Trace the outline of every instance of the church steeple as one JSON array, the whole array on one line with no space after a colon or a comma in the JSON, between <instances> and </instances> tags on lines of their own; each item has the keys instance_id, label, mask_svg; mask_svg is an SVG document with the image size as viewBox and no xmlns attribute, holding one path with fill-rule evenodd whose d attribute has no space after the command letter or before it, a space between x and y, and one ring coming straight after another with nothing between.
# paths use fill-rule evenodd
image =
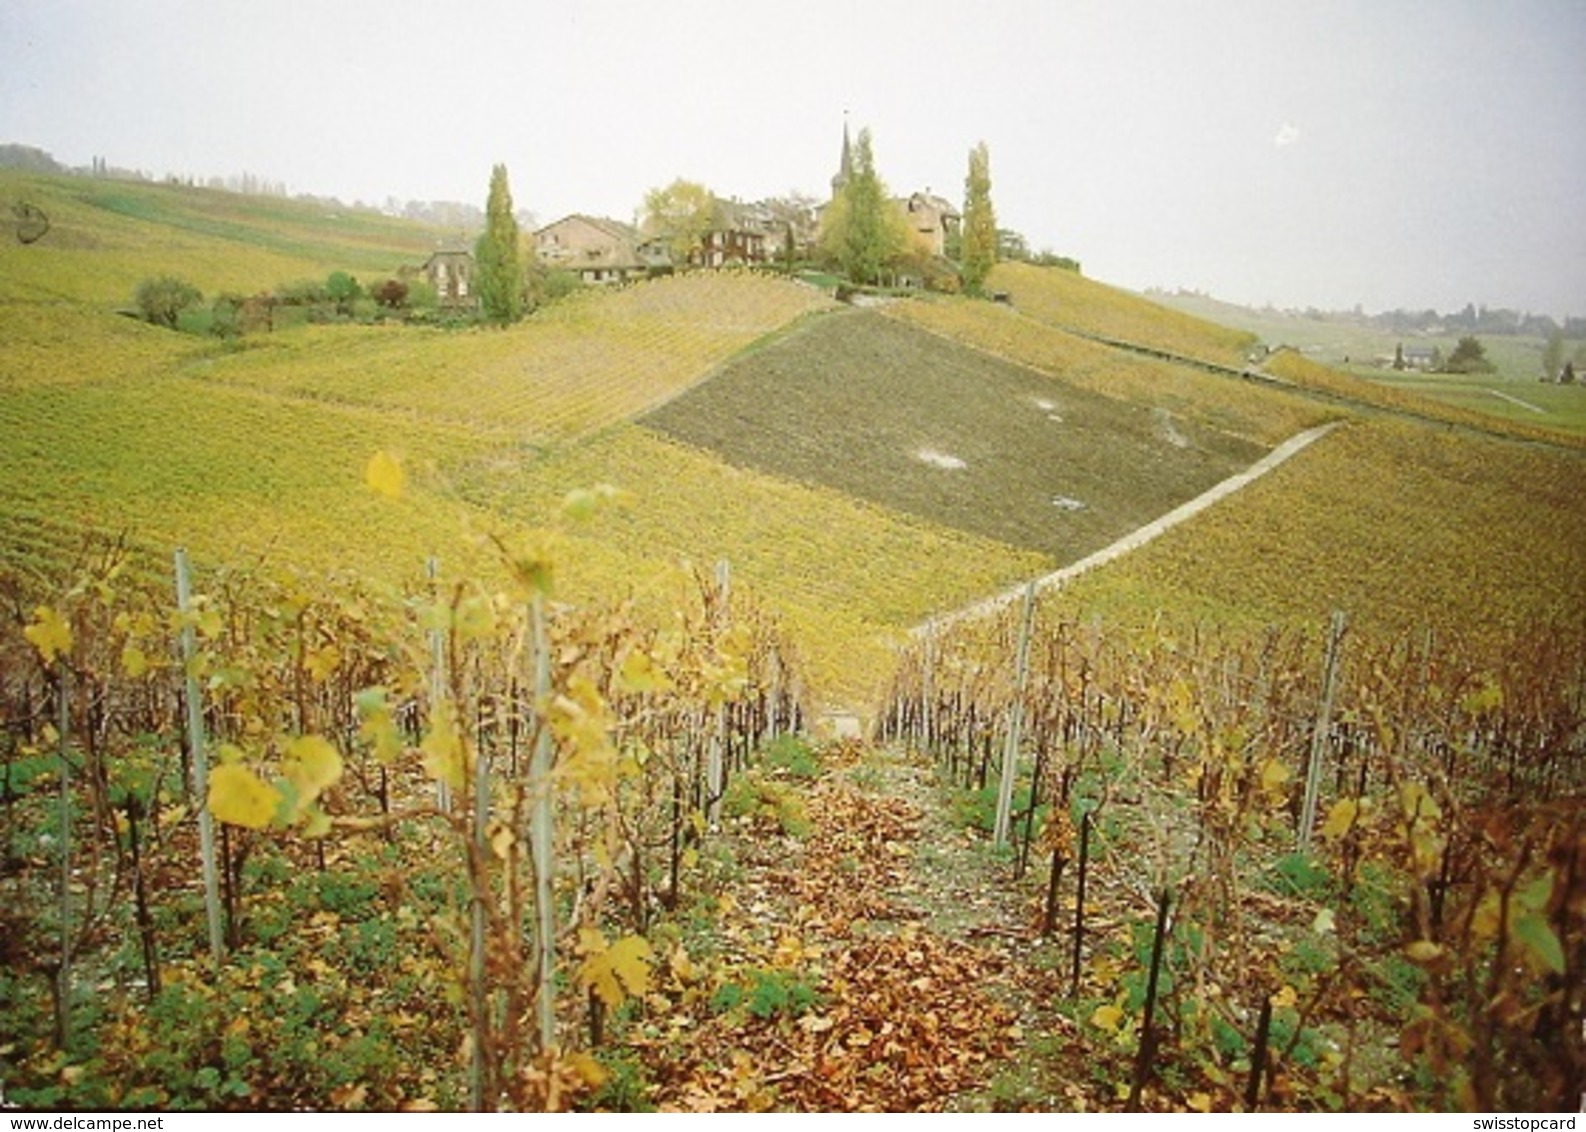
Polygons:
<instances>
[{"instance_id":1,"label":"church steeple","mask_svg":"<svg viewBox=\"0 0 1586 1132\"><path fill-rule=\"evenodd\" d=\"M847 114L845 110L843 128L843 137L839 170L831 180L833 200L838 197L852 176L852 155Z\"/></svg>"}]
</instances>

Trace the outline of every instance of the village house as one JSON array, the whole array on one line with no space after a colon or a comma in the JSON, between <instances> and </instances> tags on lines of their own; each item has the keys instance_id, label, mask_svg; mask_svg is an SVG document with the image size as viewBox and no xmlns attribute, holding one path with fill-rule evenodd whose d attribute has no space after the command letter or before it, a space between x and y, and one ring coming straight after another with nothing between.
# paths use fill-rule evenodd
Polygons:
<instances>
[{"instance_id":1,"label":"village house","mask_svg":"<svg viewBox=\"0 0 1586 1132\"><path fill-rule=\"evenodd\" d=\"M904 212L911 230L933 256L942 257L946 255L950 239L955 239L962 219L956 208L944 198L934 195L928 190L916 193L895 202Z\"/></svg>"},{"instance_id":2,"label":"village house","mask_svg":"<svg viewBox=\"0 0 1586 1132\"><path fill-rule=\"evenodd\" d=\"M553 270L564 270L576 274L583 283L600 285L623 282L671 269L671 259L662 241L644 239L634 226L611 219L572 214L534 232L536 253L543 264Z\"/></svg>"},{"instance_id":3,"label":"village house","mask_svg":"<svg viewBox=\"0 0 1586 1132\"><path fill-rule=\"evenodd\" d=\"M717 201L715 225L702 236L700 247L693 260L699 266L711 268L764 264L776 252L780 252L784 239L778 232L768 210L759 205L747 205L734 201Z\"/></svg>"},{"instance_id":4,"label":"village house","mask_svg":"<svg viewBox=\"0 0 1586 1132\"><path fill-rule=\"evenodd\" d=\"M439 306L450 308L470 308L478 304L474 286L475 261L471 253L460 249L436 251L420 268L420 272L435 292Z\"/></svg>"}]
</instances>

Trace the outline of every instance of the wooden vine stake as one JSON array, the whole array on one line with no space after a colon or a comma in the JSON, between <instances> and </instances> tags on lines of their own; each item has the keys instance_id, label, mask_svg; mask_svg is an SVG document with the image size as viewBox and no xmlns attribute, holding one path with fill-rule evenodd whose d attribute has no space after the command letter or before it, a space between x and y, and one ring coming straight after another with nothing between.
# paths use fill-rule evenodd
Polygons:
<instances>
[{"instance_id":1,"label":"wooden vine stake","mask_svg":"<svg viewBox=\"0 0 1586 1132\"><path fill-rule=\"evenodd\" d=\"M1076 903L1073 936L1072 969L1070 996L1077 997L1081 972L1083 944L1085 900L1088 865L1088 851L1092 822L1092 811L1087 809L1082 816L1078 857L1078 872L1076 886Z\"/></svg>"},{"instance_id":2,"label":"wooden vine stake","mask_svg":"<svg viewBox=\"0 0 1586 1132\"><path fill-rule=\"evenodd\" d=\"M1301 855L1309 853L1317 813L1319 790L1339 671L1339 663L1343 638L1347 625L1347 615L1341 611L1333 611L1324 666L1322 698L1313 732L1306 772L1303 802L1298 832L1297 850Z\"/></svg>"},{"instance_id":3,"label":"wooden vine stake","mask_svg":"<svg viewBox=\"0 0 1586 1132\"><path fill-rule=\"evenodd\" d=\"M430 712L437 713L446 694L447 677L446 673L445 640L440 625L436 624L431 627L428 634L431 653L430 692ZM443 813L451 810L451 798L450 787L443 776L436 776L436 805ZM426 571L433 595L437 597L436 586L439 570L439 560L432 556L427 560Z\"/></svg>"},{"instance_id":4,"label":"wooden vine stake","mask_svg":"<svg viewBox=\"0 0 1586 1132\"><path fill-rule=\"evenodd\" d=\"M706 819L708 827L713 831L719 828L721 817L721 805L725 790L724 749L727 726L727 712L725 704L718 704L706 745ZM716 565L717 606L712 619L712 637L717 640L730 624L730 593L731 573L729 560L722 559Z\"/></svg>"},{"instance_id":5,"label":"wooden vine stake","mask_svg":"<svg viewBox=\"0 0 1586 1132\"><path fill-rule=\"evenodd\" d=\"M1024 693L1028 678L1030 641L1033 624L1036 588L1033 581L1026 584L1022 620L1017 647L1013 699L1010 706L1007 739L1003 754L993 835L996 847L1007 843L1010 830L1013 792L1017 774L1018 754L1021 738Z\"/></svg>"},{"instance_id":6,"label":"wooden vine stake","mask_svg":"<svg viewBox=\"0 0 1586 1132\"><path fill-rule=\"evenodd\" d=\"M195 627L189 615L191 610L191 586L188 557L184 548L175 551L175 570L178 608L182 621L180 641L185 676L184 691L188 737L194 788L197 798L201 859L206 913L212 958L218 966L222 956L222 932L213 820L208 798L208 770L201 701L195 667L197 648Z\"/></svg>"},{"instance_id":7,"label":"wooden vine stake","mask_svg":"<svg viewBox=\"0 0 1586 1132\"><path fill-rule=\"evenodd\" d=\"M1244 1096L1244 1105L1247 1111L1254 1111L1260 1100L1262 1079L1268 1072L1268 1048L1272 1010L1271 994L1263 994L1251 1062L1251 1068Z\"/></svg>"},{"instance_id":8,"label":"wooden vine stake","mask_svg":"<svg viewBox=\"0 0 1586 1132\"><path fill-rule=\"evenodd\" d=\"M1145 1082L1151 1070L1156 1044L1156 1035L1154 1018L1162 956L1164 951L1172 892L1164 888L1160 895L1155 926L1140 1041L1130 1094L1126 1106L1126 1111L1137 1111Z\"/></svg>"},{"instance_id":9,"label":"wooden vine stake","mask_svg":"<svg viewBox=\"0 0 1586 1132\"><path fill-rule=\"evenodd\" d=\"M471 1096L473 1112L484 1111L486 1103L486 1056L485 1043L488 1007L486 928L487 911L485 901L489 854L487 835L490 809L490 778L487 746L482 736L476 735L476 749L473 774L474 796L474 852L477 856L480 880L476 880L471 908L471 932L469 969L476 1031L471 1060Z\"/></svg>"}]
</instances>

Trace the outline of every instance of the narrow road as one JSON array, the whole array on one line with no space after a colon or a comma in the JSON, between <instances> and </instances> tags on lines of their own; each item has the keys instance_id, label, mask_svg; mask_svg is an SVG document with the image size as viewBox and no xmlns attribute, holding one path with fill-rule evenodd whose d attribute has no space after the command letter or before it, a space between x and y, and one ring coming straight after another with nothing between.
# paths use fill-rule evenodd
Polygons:
<instances>
[{"instance_id":1,"label":"narrow road","mask_svg":"<svg viewBox=\"0 0 1586 1132\"><path fill-rule=\"evenodd\" d=\"M1500 391L1490 388L1485 391L1493 396L1538 414L1546 415L1547 410L1522 399Z\"/></svg>"},{"instance_id":2,"label":"narrow road","mask_svg":"<svg viewBox=\"0 0 1586 1132\"><path fill-rule=\"evenodd\" d=\"M1341 422L1333 421L1301 432L1282 443L1250 467L1222 481L1201 494L1155 520L1138 528L1109 545L1068 566L1034 581L1038 593L1056 589L1083 573L1110 562L1148 543L1163 533L1237 491L1283 463L1334 429ZM919 636L965 621L986 617L1021 600L1026 587L1022 585L957 610L933 617L912 631L912 635Z\"/></svg>"}]
</instances>

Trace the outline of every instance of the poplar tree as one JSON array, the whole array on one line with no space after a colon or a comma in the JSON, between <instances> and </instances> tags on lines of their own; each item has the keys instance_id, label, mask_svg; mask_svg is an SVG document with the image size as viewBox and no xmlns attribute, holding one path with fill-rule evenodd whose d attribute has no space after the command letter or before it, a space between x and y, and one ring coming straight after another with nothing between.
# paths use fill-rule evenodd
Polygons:
<instances>
[{"instance_id":1,"label":"poplar tree","mask_svg":"<svg viewBox=\"0 0 1586 1132\"><path fill-rule=\"evenodd\" d=\"M989 153L983 140L970 151L965 188L961 261L961 273L966 291L977 295L997 260L998 240L996 221L990 194Z\"/></svg>"},{"instance_id":2,"label":"poplar tree","mask_svg":"<svg viewBox=\"0 0 1586 1132\"><path fill-rule=\"evenodd\" d=\"M524 276L520 259L519 227L513 213L513 205L505 165L498 164L493 167L486 210L486 226L475 247L476 271L476 289L484 318L504 326L521 318L525 308Z\"/></svg>"}]
</instances>

